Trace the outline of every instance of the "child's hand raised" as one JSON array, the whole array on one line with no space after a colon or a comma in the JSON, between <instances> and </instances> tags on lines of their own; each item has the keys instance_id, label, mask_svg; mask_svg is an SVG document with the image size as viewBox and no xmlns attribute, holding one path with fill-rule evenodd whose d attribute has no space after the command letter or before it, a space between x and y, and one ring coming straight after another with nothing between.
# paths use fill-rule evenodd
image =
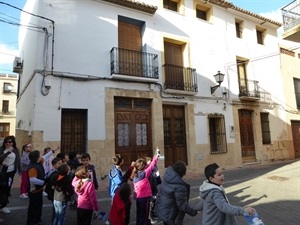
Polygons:
<instances>
[{"instance_id":1,"label":"child's hand raised","mask_svg":"<svg viewBox=\"0 0 300 225\"><path fill-rule=\"evenodd\" d=\"M159 156L160 156L160 151L158 147L156 149L156 155Z\"/></svg>"}]
</instances>

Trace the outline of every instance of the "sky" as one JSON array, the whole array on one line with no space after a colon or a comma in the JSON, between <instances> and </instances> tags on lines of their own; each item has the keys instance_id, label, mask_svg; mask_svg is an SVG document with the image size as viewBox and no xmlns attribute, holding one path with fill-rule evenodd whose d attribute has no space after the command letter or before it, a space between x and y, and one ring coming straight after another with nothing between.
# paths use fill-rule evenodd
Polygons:
<instances>
[{"instance_id":1,"label":"sky","mask_svg":"<svg viewBox=\"0 0 300 225\"><path fill-rule=\"evenodd\" d=\"M2 3L7 3L22 9L27 1L25 0L0 0L0 73L12 73L14 57L19 55L18 46L18 36L19 26L9 24L6 22L20 23L19 19L20 15L20 11ZM261 15L279 22L282 22L281 10L280 9L285 6L292 2L294 0L230 0L228 1L239 7L244 9ZM141 2L143 0L137 0ZM188 1L193 1L191 0L185 0Z\"/></svg>"}]
</instances>

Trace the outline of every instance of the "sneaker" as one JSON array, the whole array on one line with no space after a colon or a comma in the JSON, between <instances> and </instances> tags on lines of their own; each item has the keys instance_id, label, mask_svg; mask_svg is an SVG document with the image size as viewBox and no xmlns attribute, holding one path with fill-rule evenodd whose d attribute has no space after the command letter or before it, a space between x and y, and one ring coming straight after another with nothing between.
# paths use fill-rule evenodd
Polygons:
<instances>
[{"instance_id":1,"label":"sneaker","mask_svg":"<svg viewBox=\"0 0 300 225\"><path fill-rule=\"evenodd\" d=\"M4 221L4 220L0 218L0 223L3 223Z\"/></svg>"},{"instance_id":2,"label":"sneaker","mask_svg":"<svg viewBox=\"0 0 300 225\"><path fill-rule=\"evenodd\" d=\"M45 221L43 220L38 221L40 222L35 223L35 225L41 225L45 224Z\"/></svg>"},{"instance_id":3,"label":"sneaker","mask_svg":"<svg viewBox=\"0 0 300 225\"><path fill-rule=\"evenodd\" d=\"M44 191L43 190L43 196L45 197L49 195Z\"/></svg>"},{"instance_id":4,"label":"sneaker","mask_svg":"<svg viewBox=\"0 0 300 225\"><path fill-rule=\"evenodd\" d=\"M29 197L24 193L20 195L21 196L19 197L24 199Z\"/></svg>"},{"instance_id":5,"label":"sneaker","mask_svg":"<svg viewBox=\"0 0 300 225\"><path fill-rule=\"evenodd\" d=\"M10 212L11 211L7 208L5 207L1 209L0 208L0 212L5 214L9 214Z\"/></svg>"},{"instance_id":6,"label":"sneaker","mask_svg":"<svg viewBox=\"0 0 300 225\"><path fill-rule=\"evenodd\" d=\"M151 217L150 222L151 220L151 224L156 224L158 221L159 220L153 219Z\"/></svg>"},{"instance_id":7,"label":"sneaker","mask_svg":"<svg viewBox=\"0 0 300 225\"><path fill-rule=\"evenodd\" d=\"M106 220L105 224L109 225L110 224L109 220Z\"/></svg>"}]
</instances>

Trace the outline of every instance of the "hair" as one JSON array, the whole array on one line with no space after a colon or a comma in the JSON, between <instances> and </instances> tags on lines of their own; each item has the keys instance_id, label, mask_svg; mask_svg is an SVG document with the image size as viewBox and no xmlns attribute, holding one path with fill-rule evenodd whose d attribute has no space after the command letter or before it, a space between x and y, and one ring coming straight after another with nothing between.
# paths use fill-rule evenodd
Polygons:
<instances>
[{"instance_id":1,"label":"hair","mask_svg":"<svg viewBox=\"0 0 300 225\"><path fill-rule=\"evenodd\" d=\"M39 150L35 150L29 153L29 159L31 163L37 163L38 160L40 156L40 154Z\"/></svg>"},{"instance_id":2,"label":"hair","mask_svg":"<svg viewBox=\"0 0 300 225\"><path fill-rule=\"evenodd\" d=\"M146 162L149 163L147 162L152 161L152 158L150 157L145 157Z\"/></svg>"},{"instance_id":3,"label":"hair","mask_svg":"<svg viewBox=\"0 0 300 225\"><path fill-rule=\"evenodd\" d=\"M81 188L83 184L82 179L88 178L89 176L89 172L87 167L83 165L81 166L80 166L76 169L75 174L75 175L79 180L80 178L80 180L76 188L76 189L78 192Z\"/></svg>"},{"instance_id":4,"label":"hair","mask_svg":"<svg viewBox=\"0 0 300 225\"><path fill-rule=\"evenodd\" d=\"M131 178L132 180L135 176L136 178L139 171L143 171L147 166L147 162L145 158L141 158L136 160L134 168L132 172Z\"/></svg>"},{"instance_id":5,"label":"hair","mask_svg":"<svg viewBox=\"0 0 300 225\"><path fill-rule=\"evenodd\" d=\"M44 154L48 153L47 152L47 150L51 150L51 148L50 147L46 147L45 149L44 147Z\"/></svg>"},{"instance_id":6,"label":"hair","mask_svg":"<svg viewBox=\"0 0 300 225\"><path fill-rule=\"evenodd\" d=\"M69 170L70 170L69 166L65 163L62 163L57 169L57 171L59 175L63 175L63 176L68 174Z\"/></svg>"},{"instance_id":7,"label":"hair","mask_svg":"<svg viewBox=\"0 0 300 225\"><path fill-rule=\"evenodd\" d=\"M120 197L125 203L128 202L129 198L131 194L131 188L129 184L128 183L124 183L120 186L119 195Z\"/></svg>"},{"instance_id":8,"label":"hair","mask_svg":"<svg viewBox=\"0 0 300 225\"><path fill-rule=\"evenodd\" d=\"M81 155L81 159L86 159L87 157L90 161L91 159L90 154L88 153L84 153Z\"/></svg>"},{"instance_id":9,"label":"hair","mask_svg":"<svg viewBox=\"0 0 300 225\"><path fill-rule=\"evenodd\" d=\"M75 158L76 158L77 152L73 151L72 151L70 152L69 153L69 159L71 159L71 160Z\"/></svg>"},{"instance_id":10,"label":"hair","mask_svg":"<svg viewBox=\"0 0 300 225\"><path fill-rule=\"evenodd\" d=\"M2 149L6 149L5 143L9 140L11 140L13 144L13 148L16 148L16 144L15 137L12 135L5 137L2 144Z\"/></svg>"},{"instance_id":11,"label":"hair","mask_svg":"<svg viewBox=\"0 0 300 225\"><path fill-rule=\"evenodd\" d=\"M65 153L60 152L60 153L57 154L57 158L60 158L63 162L65 159Z\"/></svg>"},{"instance_id":12,"label":"hair","mask_svg":"<svg viewBox=\"0 0 300 225\"><path fill-rule=\"evenodd\" d=\"M63 159L57 157L55 158L51 161L52 166L53 165L57 165L56 164Z\"/></svg>"},{"instance_id":13,"label":"hair","mask_svg":"<svg viewBox=\"0 0 300 225\"><path fill-rule=\"evenodd\" d=\"M26 151L26 147L29 145L30 145L32 144L28 143L24 145L23 144L21 153L25 152Z\"/></svg>"},{"instance_id":14,"label":"hair","mask_svg":"<svg viewBox=\"0 0 300 225\"><path fill-rule=\"evenodd\" d=\"M172 165L172 167L177 174L181 177L182 177L186 174L186 170L187 170L185 162L182 161L178 161Z\"/></svg>"},{"instance_id":15,"label":"hair","mask_svg":"<svg viewBox=\"0 0 300 225\"><path fill-rule=\"evenodd\" d=\"M215 171L220 167L215 163L211 164L210 164L205 167L204 172L205 175L208 181L209 181L209 178L214 176L215 175Z\"/></svg>"},{"instance_id":16,"label":"hair","mask_svg":"<svg viewBox=\"0 0 300 225\"><path fill-rule=\"evenodd\" d=\"M112 160L113 164L118 166L122 163L124 159L123 158L120 154L116 154L113 158L112 156Z\"/></svg>"}]
</instances>

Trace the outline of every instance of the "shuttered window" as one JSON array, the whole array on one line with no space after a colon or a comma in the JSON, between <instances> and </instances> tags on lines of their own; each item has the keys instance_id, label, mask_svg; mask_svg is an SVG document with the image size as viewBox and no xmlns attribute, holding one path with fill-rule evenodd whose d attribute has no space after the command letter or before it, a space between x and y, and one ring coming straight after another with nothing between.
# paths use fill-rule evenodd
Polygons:
<instances>
[{"instance_id":1,"label":"shuttered window","mask_svg":"<svg viewBox=\"0 0 300 225\"><path fill-rule=\"evenodd\" d=\"M118 44L119 48L122 48L137 51L142 51L142 38L141 27L137 25L132 24L119 21L118 24Z\"/></svg>"}]
</instances>

